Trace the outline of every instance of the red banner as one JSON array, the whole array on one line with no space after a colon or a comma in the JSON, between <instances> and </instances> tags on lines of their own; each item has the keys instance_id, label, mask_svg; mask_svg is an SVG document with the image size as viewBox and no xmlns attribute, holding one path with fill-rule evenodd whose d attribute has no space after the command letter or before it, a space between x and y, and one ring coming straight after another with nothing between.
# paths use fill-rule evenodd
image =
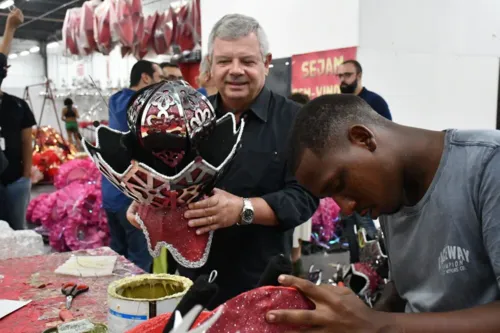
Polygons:
<instances>
[{"instance_id":1,"label":"red banner","mask_svg":"<svg viewBox=\"0 0 500 333\"><path fill-rule=\"evenodd\" d=\"M350 47L341 49L331 50L311 53L292 56L292 93L303 93L309 95L311 99L326 94L340 93L339 80L336 75L337 67L347 60L356 59L357 47Z\"/></svg>"}]
</instances>

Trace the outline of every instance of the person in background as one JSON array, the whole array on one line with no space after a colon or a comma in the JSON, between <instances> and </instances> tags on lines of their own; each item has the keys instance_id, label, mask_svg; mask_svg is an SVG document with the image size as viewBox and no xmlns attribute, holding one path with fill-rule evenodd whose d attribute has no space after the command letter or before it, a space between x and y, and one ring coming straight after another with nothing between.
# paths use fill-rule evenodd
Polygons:
<instances>
[{"instance_id":1,"label":"person in background","mask_svg":"<svg viewBox=\"0 0 500 333\"><path fill-rule=\"evenodd\" d=\"M33 151L32 142L32 128L36 123L34 116L28 105L24 100L6 93L0 90L0 149L9 163L0 176L0 220L7 221L12 229L17 230L26 229L26 210L30 199L32 156ZM7 76L7 59L15 31L24 20L23 12L16 8L8 16L2 43L0 45L0 88L3 81Z\"/></svg>"},{"instance_id":2,"label":"person in background","mask_svg":"<svg viewBox=\"0 0 500 333\"><path fill-rule=\"evenodd\" d=\"M160 64L160 65L162 72L162 79L169 81L182 80L184 79L181 71L179 66L177 64L170 62L164 62Z\"/></svg>"},{"instance_id":3,"label":"person in background","mask_svg":"<svg viewBox=\"0 0 500 333\"><path fill-rule=\"evenodd\" d=\"M363 86L362 81L363 71L360 63L355 60L347 60L338 67L337 76L341 82L340 89L342 94L353 94L358 96L367 102L373 110L388 120L392 120L392 116L387 103L380 95L369 90Z\"/></svg>"},{"instance_id":4,"label":"person in background","mask_svg":"<svg viewBox=\"0 0 500 333\"><path fill-rule=\"evenodd\" d=\"M78 111L73 105L73 100L70 98L66 98L64 101L65 108L63 108L62 113L62 119L65 123L65 126L67 131L68 139L69 143L76 145L78 148L81 147L80 141L81 137L79 133L78 124L78 120L79 116Z\"/></svg>"},{"instance_id":5,"label":"person in background","mask_svg":"<svg viewBox=\"0 0 500 333\"><path fill-rule=\"evenodd\" d=\"M348 60L338 67L337 75L341 82L340 89L342 94L353 94L358 96L367 102L374 111L389 120L393 120L387 102L381 96L365 88L362 83L362 79L363 71L360 63L355 60ZM356 233L355 226L365 229L367 238L370 240L375 238L377 234L376 226L372 218L368 215L362 216L355 212L349 216L341 215L341 219L344 226L344 234L349 243L350 261L354 263L359 261L359 253L358 238Z\"/></svg>"},{"instance_id":6,"label":"person in background","mask_svg":"<svg viewBox=\"0 0 500 333\"><path fill-rule=\"evenodd\" d=\"M217 183L217 187L209 198L191 204L185 214L188 224L200 234L215 230L207 263L199 269L179 268L179 273L194 281L199 276L216 270L219 292L207 307L212 309L238 294L253 289L258 283L271 258L280 254L291 255L285 252L285 231L294 229L312 216L318 205L318 200L297 183L296 179L287 171L286 151L288 134L300 106L284 97L274 93L264 86L272 57L265 32L256 20L245 15L231 14L223 17L215 24L208 38L208 53L212 77L219 93L209 98L218 118L229 112L233 113L238 123L244 118L245 123L241 147ZM137 205L131 205L128 216L131 223L137 224L134 215Z\"/></svg>"},{"instance_id":7,"label":"person in background","mask_svg":"<svg viewBox=\"0 0 500 333\"><path fill-rule=\"evenodd\" d=\"M301 258L302 245L302 241L309 242L311 238L312 228L312 222L311 218L299 226L294 229L292 235L292 244L291 257L293 268L293 275L298 276L303 276L304 272L303 266ZM295 93L291 95L290 94L289 99L301 105L302 106L308 103L310 99L308 95L300 93Z\"/></svg>"},{"instance_id":8,"label":"person in background","mask_svg":"<svg viewBox=\"0 0 500 333\"><path fill-rule=\"evenodd\" d=\"M127 209L131 202L131 200L116 188L116 187L104 177L102 179L102 190L103 206L106 212L111 236L111 248L120 255L123 255L148 273L151 269L152 258L149 253L146 240L142 231L135 228L128 223L126 215ZM109 127L116 130L124 132L129 131L127 120L127 111L129 102L133 95L139 90L150 85L161 81L162 71L158 65L148 61L140 60L133 66L130 76L130 88L124 89L111 96L109 103Z\"/></svg>"},{"instance_id":9,"label":"person in background","mask_svg":"<svg viewBox=\"0 0 500 333\"><path fill-rule=\"evenodd\" d=\"M280 278L282 285L296 287L315 303L315 311L272 311L267 317L271 322L313 326L313 332L334 332L477 333L500 333L500 132L495 130L457 130L433 131L396 124L380 116L364 101L356 96L336 95L324 95L310 102L300 112L292 132L290 165L299 182L315 194L322 197L332 197L346 214L356 211L362 214L369 212L375 217L380 216L390 267L391 279L374 309L369 308L351 291L344 287L316 286L307 281L291 277Z\"/></svg>"},{"instance_id":10,"label":"person in background","mask_svg":"<svg viewBox=\"0 0 500 333\"><path fill-rule=\"evenodd\" d=\"M200 73L197 78L197 82L199 87L198 91L202 93L203 95L207 96L211 96L217 94L217 88L214 83L211 77L210 69L210 65L208 57L204 56L200 64Z\"/></svg>"}]
</instances>

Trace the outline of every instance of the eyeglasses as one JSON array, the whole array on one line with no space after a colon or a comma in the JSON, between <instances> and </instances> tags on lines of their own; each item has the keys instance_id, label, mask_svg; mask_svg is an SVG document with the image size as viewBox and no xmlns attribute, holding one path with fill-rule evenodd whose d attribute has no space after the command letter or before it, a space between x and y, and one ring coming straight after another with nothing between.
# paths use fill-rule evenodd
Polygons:
<instances>
[{"instance_id":1,"label":"eyeglasses","mask_svg":"<svg viewBox=\"0 0 500 333\"><path fill-rule=\"evenodd\" d=\"M341 79L345 77L346 79L350 77L354 74L356 73L350 72L346 72L344 73L339 73L335 75L340 79Z\"/></svg>"}]
</instances>

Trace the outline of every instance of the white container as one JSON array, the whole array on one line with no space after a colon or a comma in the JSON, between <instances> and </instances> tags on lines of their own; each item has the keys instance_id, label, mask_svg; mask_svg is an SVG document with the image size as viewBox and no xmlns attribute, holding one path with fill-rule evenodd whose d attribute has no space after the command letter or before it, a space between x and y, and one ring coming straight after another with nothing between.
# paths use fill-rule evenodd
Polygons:
<instances>
[{"instance_id":1,"label":"white container","mask_svg":"<svg viewBox=\"0 0 500 333\"><path fill-rule=\"evenodd\" d=\"M191 280L177 275L161 274L146 274L142 275L129 277L111 283L108 288L108 304L109 308L107 325L110 333L123 333L142 323L163 313L170 313L174 311L177 305L193 283Z\"/></svg>"}]
</instances>

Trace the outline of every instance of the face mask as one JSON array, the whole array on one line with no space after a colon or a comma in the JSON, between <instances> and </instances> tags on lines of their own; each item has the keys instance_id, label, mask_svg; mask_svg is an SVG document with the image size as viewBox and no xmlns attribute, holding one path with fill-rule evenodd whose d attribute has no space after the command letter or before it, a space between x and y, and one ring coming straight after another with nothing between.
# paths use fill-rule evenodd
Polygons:
<instances>
[{"instance_id":1,"label":"face mask","mask_svg":"<svg viewBox=\"0 0 500 333\"><path fill-rule=\"evenodd\" d=\"M350 94L354 93L358 85L358 80L356 79L353 83L349 84L345 83L343 83L340 85L340 89L341 93L346 94Z\"/></svg>"}]
</instances>

